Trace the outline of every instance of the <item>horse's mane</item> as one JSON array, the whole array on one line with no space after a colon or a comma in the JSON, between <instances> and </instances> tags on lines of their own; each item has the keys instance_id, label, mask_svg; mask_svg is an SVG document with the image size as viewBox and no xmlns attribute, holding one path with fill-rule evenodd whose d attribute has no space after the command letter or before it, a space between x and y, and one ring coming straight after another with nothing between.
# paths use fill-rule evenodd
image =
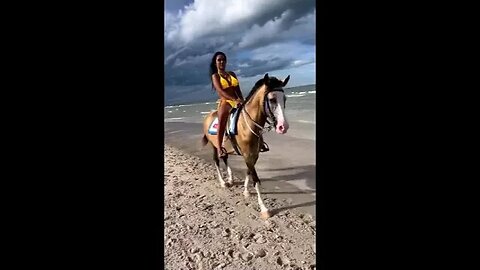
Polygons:
<instances>
[{"instance_id":1,"label":"horse's mane","mask_svg":"<svg viewBox=\"0 0 480 270\"><path fill-rule=\"evenodd\" d=\"M245 99L245 102L249 102L248 101L256 92L264 83L264 78L261 79L257 81L248 95ZM281 85L283 83L275 77L269 77L270 82L270 86L277 87L277 85Z\"/></svg>"},{"instance_id":2,"label":"horse's mane","mask_svg":"<svg viewBox=\"0 0 480 270\"><path fill-rule=\"evenodd\" d=\"M259 80L258 80L253 87L248 95L245 99L245 102L247 102L254 94L263 84L264 79L263 78Z\"/></svg>"}]
</instances>

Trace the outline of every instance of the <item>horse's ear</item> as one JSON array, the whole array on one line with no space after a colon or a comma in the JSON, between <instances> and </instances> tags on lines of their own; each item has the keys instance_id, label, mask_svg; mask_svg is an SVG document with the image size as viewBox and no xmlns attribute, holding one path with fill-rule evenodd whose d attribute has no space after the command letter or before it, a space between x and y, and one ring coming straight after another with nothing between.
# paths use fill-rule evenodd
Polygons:
<instances>
[{"instance_id":1,"label":"horse's ear","mask_svg":"<svg viewBox=\"0 0 480 270\"><path fill-rule=\"evenodd\" d=\"M269 80L268 73L266 73L263 79L264 80L264 84L268 84L269 82Z\"/></svg>"},{"instance_id":2,"label":"horse's ear","mask_svg":"<svg viewBox=\"0 0 480 270\"><path fill-rule=\"evenodd\" d=\"M286 86L290 78L290 76L289 74L285 80L284 80L282 85L283 87Z\"/></svg>"}]
</instances>

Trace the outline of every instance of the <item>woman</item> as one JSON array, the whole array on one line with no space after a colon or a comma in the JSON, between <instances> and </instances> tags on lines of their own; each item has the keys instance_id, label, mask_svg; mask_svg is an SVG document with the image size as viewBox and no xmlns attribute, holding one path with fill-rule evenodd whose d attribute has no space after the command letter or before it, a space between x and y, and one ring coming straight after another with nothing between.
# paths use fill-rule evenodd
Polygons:
<instances>
[{"instance_id":1,"label":"woman","mask_svg":"<svg viewBox=\"0 0 480 270\"><path fill-rule=\"evenodd\" d=\"M219 123L217 135L217 144L218 146L217 151L219 157L224 157L228 154L226 150L223 146L223 138L229 113L232 108L238 108L244 101L242 93L240 89L238 80L235 73L231 71L227 72L226 70L227 56L222 52L216 52L211 60L210 69L210 74L213 88L216 90L220 98L218 108L218 117ZM262 152L268 151L268 147L263 144L261 151Z\"/></svg>"}]
</instances>

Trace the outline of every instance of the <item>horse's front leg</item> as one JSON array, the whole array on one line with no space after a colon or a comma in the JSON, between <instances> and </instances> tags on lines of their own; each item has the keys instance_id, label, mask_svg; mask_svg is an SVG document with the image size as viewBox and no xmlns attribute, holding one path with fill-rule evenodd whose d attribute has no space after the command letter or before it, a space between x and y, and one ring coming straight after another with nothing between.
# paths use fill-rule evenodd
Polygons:
<instances>
[{"instance_id":1,"label":"horse's front leg","mask_svg":"<svg viewBox=\"0 0 480 270\"><path fill-rule=\"evenodd\" d=\"M251 177L251 173L249 169L247 171L246 179L245 177L244 190L243 194L246 198L250 197L250 194L248 190L248 184Z\"/></svg>"},{"instance_id":2,"label":"horse's front leg","mask_svg":"<svg viewBox=\"0 0 480 270\"><path fill-rule=\"evenodd\" d=\"M268 209L267 208L264 204L263 200L261 197L260 185L260 181L257 174L254 166L258 157L259 156L255 157L249 158L246 159L247 163L248 171L247 175L246 184L248 183L248 178L251 177L253 181L253 185L255 188L257 195L258 203L260 207L261 212L260 213L261 218L266 219L268 219L271 215ZM245 187L244 196L246 192L248 192L246 188Z\"/></svg>"}]
</instances>

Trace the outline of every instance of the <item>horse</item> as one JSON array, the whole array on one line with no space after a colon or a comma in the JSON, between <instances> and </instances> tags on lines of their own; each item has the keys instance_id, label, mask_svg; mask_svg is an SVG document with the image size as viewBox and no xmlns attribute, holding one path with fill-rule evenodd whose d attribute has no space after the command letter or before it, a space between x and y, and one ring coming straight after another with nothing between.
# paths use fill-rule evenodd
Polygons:
<instances>
[{"instance_id":1,"label":"horse","mask_svg":"<svg viewBox=\"0 0 480 270\"><path fill-rule=\"evenodd\" d=\"M265 124L268 122L271 128L275 127L275 131L279 134L285 134L289 127L286 117L284 113L285 109L286 99L283 89L287 84L290 78L290 74L282 81L274 77L269 77L267 72L263 79L258 80L246 98L243 105L238 109L240 110L236 127L237 132L235 136L228 137L224 136L232 145L236 145L236 152L242 155L247 166L247 171L244 186L244 190L243 194L246 198L250 196L248 189L249 180L253 180L253 186L256 191L260 208L260 218L267 219L272 215L265 206L261 197L260 186L260 180L255 169L255 165L258 159L262 141L261 134L266 131ZM204 146L210 143L213 149L213 158L216 168L218 177L221 187L229 187L233 185L232 171L228 164L228 155L233 153L233 150L227 150L228 154L224 157L222 158L224 163L227 168L228 178L227 183L223 179L220 170L219 158L217 151L217 135L211 135L208 131L212 122L217 116L217 111L213 111L204 119L203 126L203 130L202 145Z\"/></svg>"}]
</instances>

